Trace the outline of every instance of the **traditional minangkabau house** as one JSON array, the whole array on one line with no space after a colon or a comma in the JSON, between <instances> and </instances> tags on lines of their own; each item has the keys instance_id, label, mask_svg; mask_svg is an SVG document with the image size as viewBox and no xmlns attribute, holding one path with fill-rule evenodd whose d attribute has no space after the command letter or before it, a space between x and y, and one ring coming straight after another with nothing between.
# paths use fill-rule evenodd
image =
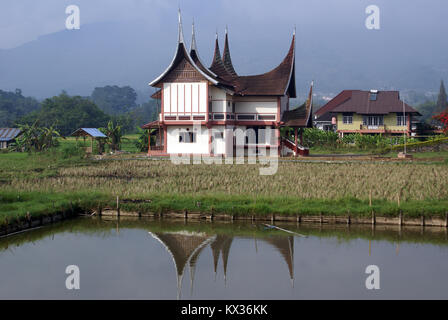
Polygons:
<instances>
[{"instance_id":1,"label":"traditional minangkabau house","mask_svg":"<svg viewBox=\"0 0 448 320\"><path fill-rule=\"evenodd\" d=\"M180 14L179 12L178 38L176 51L171 63L162 74L148 84L158 89L151 97L160 100L161 109L158 119L141 127L149 130L151 135L155 135L156 139L150 139L148 155L192 154L232 156L236 154L234 132L238 129L245 131L253 128L256 138L255 143L246 139L243 148L247 148L250 142L251 147L269 149L277 154L281 153L282 145L279 128L285 125L282 121L283 114L289 110L289 98L296 98L295 75L295 33L293 34L289 50L281 63L275 68L263 74L247 76L238 75L231 61L227 29L225 36L224 48L222 56L219 48L218 37L216 37L213 60L209 68L200 59L196 42L194 25L193 23L191 44L188 52L184 39ZM297 120L307 118L307 114L300 113L289 117L288 121L293 120L292 116L296 116ZM296 127L307 125L308 121L296 123ZM264 134L262 129L271 129L271 135Z\"/></svg>"},{"instance_id":2,"label":"traditional minangkabau house","mask_svg":"<svg viewBox=\"0 0 448 320\"><path fill-rule=\"evenodd\" d=\"M344 90L315 113L314 118L314 125L319 128L330 130L334 130L342 136L346 134L358 133L363 134L376 134L401 135L405 133L409 136L415 135L418 121L415 117L422 116L419 112L400 99L399 91L384 91L372 90L368 91L356 90Z\"/></svg>"}]
</instances>

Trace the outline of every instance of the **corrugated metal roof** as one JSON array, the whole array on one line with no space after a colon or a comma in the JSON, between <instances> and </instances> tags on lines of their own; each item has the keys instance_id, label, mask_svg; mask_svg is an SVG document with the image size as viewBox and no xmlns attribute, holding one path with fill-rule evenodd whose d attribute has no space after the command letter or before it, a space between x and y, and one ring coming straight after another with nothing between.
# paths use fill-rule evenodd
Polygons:
<instances>
[{"instance_id":1,"label":"corrugated metal roof","mask_svg":"<svg viewBox=\"0 0 448 320\"><path fill-rule=\"evenodd\" d=\"M10 141L16 138L21 132L22 131L18 128L0 128L0 141Z\"/></svg>"},{"instance_id":2,"label":"corrugated metal roof","mask_svg":"<svg viewBox=\"0 0 448 320\"><path fill-rule=\"evenodd\" d=\"M82 128L78 129L70 135L75 136L79 136L86 135L90 136L94 138L107 138L107 136L105 135L100 131L96 128Z\"/></svg>"}]
</instances>

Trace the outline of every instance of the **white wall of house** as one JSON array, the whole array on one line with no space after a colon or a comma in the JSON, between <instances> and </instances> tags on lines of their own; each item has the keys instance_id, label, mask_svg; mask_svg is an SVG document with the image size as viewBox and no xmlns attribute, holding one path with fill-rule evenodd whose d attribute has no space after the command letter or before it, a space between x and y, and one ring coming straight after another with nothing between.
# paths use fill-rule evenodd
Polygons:
<instances>
[{"instance_id":1,"label":"white wall of house","mask_svg":"<svg viewBox=\"0 0 448 320\"><path fill-rule=\"evenodd\" d=\"M225 154L226 152L226 134L228 134L225 129L225 126L214 126L209 130L211 130L212 140L213 145L212 146L212 153L215 154Z\"/></svg>"},{"instance_id":2,"label":"white wall of house","mask_svg":"<svg viewBox=\"0 0 448 320\"><path fill-rule=\"evenodd\" d=\"M277 114L277 99L273 98L259 97L239 97L234 101L236 102L235 111L236 113L259 114Z\"/></svg>"},{"instance_id":3,"label":"white wall of house","mask_svg":"<svg viewBox=\"0 0 448 320\"><path fill-rule=\"evenodd\" d=\"M194 130L193 126L169 126L167 129L167 153L186 154L209 154L209 134L207 128L201 126L200 129L193 131ZM179 142L179 136L181 132L192 132L196 133L196 142L192 143L183 142Z\"/></svg>"},{"instance_id":4,"label":"white wall of house","mask_svg":"<svg viewBox=\"0 0 448 320\"><path fill-rule=\"evenodd\" d=\"M205 82L181 83L163 83L163 107L164 113L177 113L181 114L200 113L206 113L207 107L207 88L208 84Z\"/></svg>"}]
</instances>

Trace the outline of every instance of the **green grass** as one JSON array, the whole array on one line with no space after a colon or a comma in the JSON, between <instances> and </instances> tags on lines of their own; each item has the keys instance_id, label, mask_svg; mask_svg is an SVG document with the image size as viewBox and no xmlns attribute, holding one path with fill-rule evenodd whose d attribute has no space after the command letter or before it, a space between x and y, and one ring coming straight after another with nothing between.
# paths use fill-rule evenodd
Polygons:
<instances>
[{"instance_id":1,"label":"green grass","mask_svg":"<svg viewBox=\"0 0 448 320\"><path fill-rule=\"evenodd\" d=\"M5 191L0 192L0 225L22 220L29 214L33 217L45 216L57 213L73 211L84 211L107 202L107 199L101 194L89 191L72 193L61 193L35 192Z\"/></svg>"}]
</instances>

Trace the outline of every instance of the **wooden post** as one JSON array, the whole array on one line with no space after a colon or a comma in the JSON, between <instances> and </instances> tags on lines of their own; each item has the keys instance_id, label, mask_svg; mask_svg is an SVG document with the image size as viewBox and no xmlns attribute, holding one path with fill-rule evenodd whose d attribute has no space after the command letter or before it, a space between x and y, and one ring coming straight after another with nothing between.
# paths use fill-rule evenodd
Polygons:
<instances>
[{"instance_id":1,"label":"wooden post","mask_svg":"<svg viewBox=\"0 0 448 320\"><path fill-rule=\"evenodd\" d=\"M376 216L374 211L372 209L372 225L376 225Z\"/></svg>"},{"instance_id":2,"label":"wooden post","mask_svg":"<svg viewBox=\"0 0 448 320\"><path fill-rule=\"evenodd\" d=\"M298 155L298 145L297 147L298 141L298 129L296 126L294 129L295 142L294 140L295 145L294 150L296 158Z\"/></svg>"},{"instance_id":3,"label":"wooden post","mask_svg":"<svg viewBox=\"0 0 448 320\"><path fill-rule=\"evenodd\" d=\"M118 216L120 216L120 211L119 200L119 196L117 196L116 201L117 215Z\"/></svg>"},{"instance_id":4,"label":"wooden post","mask_svg":"<svg viewBox=\"0 0 448 320\"><path fill-rule=\"evenodd\" d=\"M372 189L370 189L369 194L369 206L372 207Z\"/></svg>"},{"instance_id":5,"label":"wooden post","mask_svg":"<svg viewBox=\"0 0 448 320\"><path fill-rule=\"evenodd\" d=\"M402 226L403 224L403 218L401 210L399 214L399 218L398 222L399 226Z\"/></svg>"},{"instance_id":6,"label":"wooden post","mask_svg":"<svg viewBox=\"0 0 448 320\"><path fill-rule=\"evenodd\" d=\"M423 226L424 228L425 224L425 217L423 214L421 217L421 226Z\"/></svg>"},{"instance_id":7,"label":"wooden post","mask_svg":"<svg viewBox=\"0 0 448 320\"><path fill-rule=\"evenodd\" d=\"M347 225L350 225L351 223L351 217L352 216L348 215L347 220Z\"/></svg>"},{"instance_id":8,"label":"wooden post","mask_svg":"<svg viewBox=\"0 0 448 320\"><path fill-rule=\"evenodd\" d=\"M320 216L319 221L321 225L323 222L323 217L322 213L320 213Z\"/></svg>"}]
</instances>

